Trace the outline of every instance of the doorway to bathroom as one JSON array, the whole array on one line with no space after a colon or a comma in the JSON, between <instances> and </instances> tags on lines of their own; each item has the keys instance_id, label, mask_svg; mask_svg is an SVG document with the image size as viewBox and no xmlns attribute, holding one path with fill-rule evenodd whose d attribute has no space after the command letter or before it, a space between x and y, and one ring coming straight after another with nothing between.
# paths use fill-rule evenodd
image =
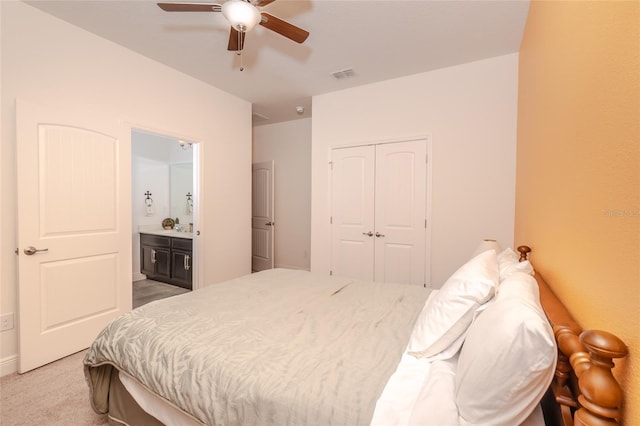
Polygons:
<instances>
[{"instance_id":1,"label":"doorway to bathroom","mask_svg":"<svg viewBox=\"0 0 640 426\"><path fill-rule=\"evenodd\" d=\"M197 244L198 226L199 172L199 146L196 142L133 128L131 133L132 189L132 267L134 308L150 301L179 294L197 288L198 282Z\"/></svg>"}]
</instances>

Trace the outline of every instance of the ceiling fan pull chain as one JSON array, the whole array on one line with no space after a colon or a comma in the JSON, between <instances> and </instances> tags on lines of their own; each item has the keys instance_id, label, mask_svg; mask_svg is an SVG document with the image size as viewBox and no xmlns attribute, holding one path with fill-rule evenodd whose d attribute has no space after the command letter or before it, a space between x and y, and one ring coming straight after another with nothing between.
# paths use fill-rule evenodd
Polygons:
<instances>
[{"instance_id":1,"label":"ceiling fan pull chain","mask_svg":"<svg viewBox=\"0 0 640 426\"><path fill-rule=\"evenodd\" d=\"M238 41L238 45L240 48L240 50L238 50L238 54L240 57L240 71L242 71L244 70L243 63L243 54L242 56L243 50L243 41L242 39L243 35L242 31L238 31L237 33Z\"/></svg>"}]
</instances>

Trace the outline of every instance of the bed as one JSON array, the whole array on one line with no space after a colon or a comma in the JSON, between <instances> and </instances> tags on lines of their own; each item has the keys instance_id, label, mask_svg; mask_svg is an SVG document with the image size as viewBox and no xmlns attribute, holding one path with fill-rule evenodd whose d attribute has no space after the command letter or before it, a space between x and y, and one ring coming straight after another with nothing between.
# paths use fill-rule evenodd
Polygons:
<instances>
[{"instance_id":1,"label":"bed","mask_svg":"<svg viewBox=\"0 0 640 426\"><path fill-rule=\"evenodd\" d=\"M277 269L257 273L145 305L111 322L94 341L83 362L93 410L108 414L110 425L386 425L501 424L510 425L561 424L618 424L623 393L611 373L612 359L627 355L624 343L606 331L582 331L526 258L529 247L519 247L519 255L512 250L479 250L436 291L403 284L363 282L347 278L321 276L304 271Z\"/></svg>"}]
</instances>

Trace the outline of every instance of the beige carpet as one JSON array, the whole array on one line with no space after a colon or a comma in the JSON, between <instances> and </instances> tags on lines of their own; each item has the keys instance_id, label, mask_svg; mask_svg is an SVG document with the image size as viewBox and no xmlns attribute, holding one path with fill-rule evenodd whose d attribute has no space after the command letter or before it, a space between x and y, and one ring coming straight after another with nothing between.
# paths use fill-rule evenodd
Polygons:
<instances>
[{"instance_id":1,"label":"beige carpet","mask_svg":"<svg viewBox=\"0 0 640 426\"><path fill-rule=\"evenodd\" d=\"M88 388L84 378L82 362L85 351L78 353L24 374L20 376L16 373L0 378L0 425L5 426L37 426L46 425L83 426L108 425L107 416L95 414L90 405Z\"/></svg>"}]
</instances>

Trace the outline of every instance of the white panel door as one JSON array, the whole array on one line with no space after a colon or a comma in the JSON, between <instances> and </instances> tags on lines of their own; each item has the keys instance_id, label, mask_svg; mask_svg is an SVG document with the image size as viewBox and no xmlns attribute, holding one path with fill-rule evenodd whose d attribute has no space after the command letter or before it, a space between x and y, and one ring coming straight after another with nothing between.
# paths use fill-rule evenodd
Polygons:
<instances>
[{"instance_id":1,"label":"white panel door","mask_svg":"<svg viewBox=\"0 0 640 426\"><path fill-rule=\"evenodd\" d=\"M130 150L117 136L120 129L115 119L106 117L95 118L80 111L67 111L62 108L44 108L17 102L17 130L19 265L19 334L20 354L19 371L24 372L88 347L99 332L110 320L131 309L130 178Z\"/></svg>"},{"instance_id":2,"label":"white panel door","mask_svg":"<svg viewBox=\"0 0 640 426\"><path fill-rule=\"evenodd\" d=\"M426 180L427 162L425 141L411 141L397 143L381 144L376 146L375 211L375 281L407 283L425 285L426 205Z\"/></svg>"},{"instance_id":3,"label":"white panel door","mask_svg":"<svg viewBox=\"0 0 640 426\"><path fill-rule=\"evenodd\" d=\"M336 275L355 277L365 280L374 280L373 252L374 246L374 180L375 146L362 146L332 150L331 205L331 227L332 231L331 262L332 273Z\"/></svg>"},{"instance_id":4,"label":"white panel door","mask_svg":"<svg viewBox=\"0 0 640 426\"><path fill-rule=\"evenodd\" d=\"M274 228L275 224L274 211L274 161L254 163L252 169L252 271L256 272L274 268Z\"/></svg>"},{"instance_id":5,"label":"white panel door","mask_svg":"<svg viewBox=\"0 0 640 426\"><path fill-rule=\"evenodd\" d=\"M426 255L427 145L425 140L332 149L331 198L331 270L333 274L373 281L407 283L421 285L426 285Z\"/></svg>"}]
</instances>

